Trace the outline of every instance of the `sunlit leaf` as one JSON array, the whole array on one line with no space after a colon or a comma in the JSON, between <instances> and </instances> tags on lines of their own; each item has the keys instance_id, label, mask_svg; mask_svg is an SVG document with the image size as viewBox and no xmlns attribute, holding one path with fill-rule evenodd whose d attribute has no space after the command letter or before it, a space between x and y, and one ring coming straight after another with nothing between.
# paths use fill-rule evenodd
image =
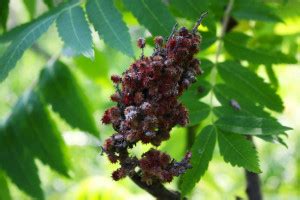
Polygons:
<instances>
[{"instance_id":1,"label":"sunlit leaf","mask_svg":"<svg viewBox=\"0 0 300 200\"><path fill-rule=\"evenodd\" d=\"M87 57L92 58L94 57L94 53L92 45L92 40L91 31L88 24L83 10L80 6L76 6L61 13L56 22L57 24L58 31L60 36L67 46L72 48L76 53L81 54L81 53Z\"/></svg>"},{"instance_id":2,"label":"sunlit leaf","mask_svg":"<svg viewBox=\"0 0 300 200\"><path fill-rule=\"evenodd\" d=\"M38 38L45 32L47 31L49 27L59 15L61 13L79 4L78 0L67 3L64 3L48 12L35 20L31 22L27 26L23 27L24 29L20 32L0 58L0 81L3 81L7 77L9 72L14 68L17 62L22 56L25 50L33 45Z\"/></svg>"},{"instance_id":3,"label":"sunlit leaf","mask_svg":"<svg viewBox=\"0 0 300 200\"><path fill-rule=\"evenodd\" d=\"M122 17L118 10L113 6L113 1L101 0L88 0L86 7L87 14L96 31L97 31L99 35L107 44L129 56L133 57L134 54L131 43L131 39L126 24L123 22Z\"/></svg>"}]
</instances>

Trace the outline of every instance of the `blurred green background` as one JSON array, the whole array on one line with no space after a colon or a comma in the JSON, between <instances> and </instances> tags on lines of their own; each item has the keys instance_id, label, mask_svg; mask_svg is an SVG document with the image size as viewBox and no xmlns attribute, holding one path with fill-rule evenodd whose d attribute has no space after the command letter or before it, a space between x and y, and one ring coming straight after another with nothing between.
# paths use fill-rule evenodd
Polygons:
<instances>
[{"instance_id":1,"label":"blurred green background","mask_svg":"<svg viewBox=\"0 0 300 200\"><path fill-rule=\"evenodd\" d=\"M63 45L57 33L55 26L51 26L50 30L43 36L34 47L27 51L7 79L0 84L0 113L2 120L8 115L22 93L36 83L40 71L49 60L42 56L40 48L54 57L61 54L61 60L69 66L89 100L93 110L93 115L100 134L99 138L94 137L79 130L73 129L49 108L52 116L63 134L64 140L68 147L68 153L71 159L71 178L65 178L52 170L37 160L42 187L48 200L65 199L92 200L101 199L153 199L151 196L136 186L127 178L118 182L111 180L110 173L118 167L109 163L105 156L100 156L100 146L105 138L113 133L112 128L102 125L100 120L105 109L112 105L109 96L115 91L110 79L111 74L120 74L125 71L133 59L126 56L109 47L94 33L95 59L91 60L82 56L77 56L73 58L68 56L70 52L63 50ZM300 73L299 64L273 66L278 78L279 85L278 92L284 101L285 109L282 114L273 114L284 124L293 128L286 140L288 148L280 145L263 142L257 139L255 141L259 154L262 172L261 176L262 188L265 199L300 199L300 112ZM240 20L238 25L234 29L245 33L258 35L256 43L263 44L265 40L277 39L267 37L269 33L275 33L280 41L274 41L274 48L278 48L286 53L300 58L300 1L287 1L268 1L272 3L278 3L282 4L275 12L285 21L276 23L260 22L245 20ZM216 150L208 170L191 195L191 199L233 199L237 196L245 198L245 187L244 170L225 163ZM174 128L171 135L171 139L163 144L160 148L168 152L177 159L181 158L185 151L185 128ZM138 37L150 37L149 32L139 24L132 14L125 9L121 9L123 18L130 30L136 57L140 55L140 50L135 47L135 42ZM21 0L12 0L10 4L10 14L8 26L12 27L30 20L30 16ZM8 181L10 192L13 199L31 199L27 195L19 190L12 182ZM197 54L199 58L214 58L216 49L216 43ZM193 23L182 18L176 18L180 25L191 27ZM37 16L46 10L45 5L38 1L37 8ZM263 67L257 66L258 73L268 81L268 77ZM148 45L145 50L146 55L151 55L152 47ZM176 188L177 179L170 184L166 184L170 188ZM0 43L0 54L6 47ZM199 31L206 31L208 27L202 26ZM140 151L144 147L138 146L135 151ZM200 126L204 126L207 122L202 122ZM222 53L223 57L229 56ZM203 37L204 43L207 38Z\"/></svg>"}]
</instances>

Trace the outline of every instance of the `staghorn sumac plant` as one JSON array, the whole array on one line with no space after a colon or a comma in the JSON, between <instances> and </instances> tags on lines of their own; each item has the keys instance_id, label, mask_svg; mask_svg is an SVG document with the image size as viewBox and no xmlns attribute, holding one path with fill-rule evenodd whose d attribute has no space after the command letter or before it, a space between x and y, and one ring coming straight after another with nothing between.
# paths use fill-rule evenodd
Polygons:
<instances>
[{"instance_id":1,"label":"staghorn sumac plant","mask_svg":"<svg viewBox=\"0 0 300 200\"><path fill-rule=\"evenodd\" d=\"M116 92L111 96L111 100L117 103L117 105L106 110L101 121L105 124L112 124L115 132L112 136L105 140L102 149L112 163L119 162L121 167L112 173L112 179L118 180L127 176L132 176L137 174L141 177L141 181L149 185L167 182L171 182L174 176L178 176L184 173L187 169L192 167L189 161L192 155L191 152L187 152L184 158L180 161L174 161L168 154L152 148L143 154L140 159L135 156L130 156L129 149L134 147L136 143L141 142L145 144L150 143L155 146L159 146L161 142L169 139L171 129L177 125L185 126L188 122L188 111L178 99L189 86L196 81L196 76L202 74L200 66L200 61L193 56L199 51L199 46L201 42L201 36L197 33L197 29L206 13L203 13L191 31L184 27L177 29L177 25L175 25L169 37L166 40L161 36L154 37L155 47L152 55L148 57L142 53L140 59L136 60L122 76L114 75L111 78L116 88ZM138 47L142 49L145 47L145 40L141 38L137 42Z\"/></svg>"}]
</instances>

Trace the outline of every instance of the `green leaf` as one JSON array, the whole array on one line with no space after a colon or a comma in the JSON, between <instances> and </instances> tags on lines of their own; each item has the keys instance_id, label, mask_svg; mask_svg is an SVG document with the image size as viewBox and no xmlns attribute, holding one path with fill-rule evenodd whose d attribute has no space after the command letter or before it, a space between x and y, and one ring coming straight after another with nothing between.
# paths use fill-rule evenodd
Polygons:
<instances>
[{"instance_id":1,"label":"green leaf","mask_svg":"<svg viewBox=\"0 0 300 200\"><path fill-rule=\"evenodd\" d=\"M180 0L171 0L170 3L171 8L176 9L177 12L179 12L180 16L187 18L194 21L198 19L202 13L208 10L210 3L210 1L208 0L201 0L203 1L195 0L188 0L184 1Z\"/></svg>"},{"instance_id":2,"label":"green leaf","mask_svg":"<svg viewBox=\"0 0 300 200\"><path fill-rule=\"evenodd\" d=\"M27 149L24 148L23 141L14 134L9 133L14 131L10 128L2 128L0 131L0 168L2 168L10 179L22 190L33 197L39 199L43 199L43 192L40 185L41 183L38 174L37 168L34 162L34 159ZM34 141L30 146L35 144Z\"/></svg>"},{"instance_id":3,"label":"green leaf","mask_svg":"<svg viewBox=\"0 0 300 200\"><path fill-rule=\"evenodd\" d=\"M53 0L43 0L44 4L46 4L48 7L49 8L55 7L54 6Z\"/></svg>"},{"instance_id":4,"label":"green leaf","mask_svg":"<svg viewBox=\"0 0 300 200\"><path fill-rule=\"evenodd\" d=\"M109 76L108 71L109 73L109 65L110 59L105 55L103 51L98 51L100 50L95 49L95 56L94 60L92 60L82 56L76 57L74 60L76 64L76 68L79 68L85 75L94 80L97 81L97 79L102 78L107 79Z\"/></svg>"},{"instance_id":5,"label":"green leaf","mask_svg":"<svg viewBox=\"0 0 300 200\"><path fill-rule=\"evenodd\" d=\"M217 84L214 88L214 93L217 99L222 105L224 107L231 107L233 111L238 112L238 111L234 109L232 103L230 102L234 101L239 105L241 113L242 112L244 112L251 115L263 117L270 117L270 114L263 110L262 106L257 106L253 100L254 99L249 98L233 88L231 88L228 86L224 84Z\"/></svg>"},{"instance_id":6,"label":"green leaf","mask_svg":"<svg viewBox=\"0 0 300 200\"><path fill-rule=\"evenodd\" d=\"M176 22L174 18L169 12L164 4L159 0L124 0L124 3L126 7L130 10L137 19L139 23L146 27L151 33L154 36L160 35L165 37L169 36L170 33L172 29Z\"/></svg>"},{"instance_id":7,"label":"green leaf","mask_svg":"<svg viewBox=\"0 0 300 200\"><path fill-rule=\"evenodd\" d=\"M192 126L197 124L208 116L210 112L210 108L209 105L206 104L198 101L194 101L196 102L192 102L186 105L189 115L189 126Z\"/></svg>"},{"instance_id":8,"label":"green leaf","mask_svg":"<svg viewBox=\"0 0 300 200\"><path fill-rule=\"evenodd\" d=\"M36 11L36 0L23 0L24 3L27 10L29 14L31 19L33 19L35 17Z\"/></svg>"},{"instance_id":9,"label":"green leaf","mask_svg":"<svg viewBox=\"0 0 300 200\"><path fill-rule=\"evenodd\" d=\"M259 162L256 150L251 142L245 138L245 136L222 132L223 131L218 131L218 141L220 152L220 153L223 157L225 162L229 162L232 166L236 166L243 167L249 171L256 173L260 173L261 171L259 166Z\"/></svg>"},{"instance_id":10,"label":"green leaf","mask_svg":"<svg viewBox=\"0 0 300 200\"><path fill-rule=\"evenodd\" d=\"M270 82L274 88L276 90L277 90L279 85L277 76L276 75L273 69L272 65L266 65L265 68L266 71Z\"/></svg>"},{"instance_id":11,"label":"green leaf","mask_svg":"<svg viewBox=\"0 0 300 200\"><path fill-rule=\"evenodd\" d=\"M91 114L90 106L86 97L81 89L78 85L76 81L68 67L61 62L57 61L52 65L48 66L42 70L39 80L38 85L39 91L43 96L45 101L46 101L52 105L54 111L58 113L61 117L65 119L67 123L74 127L90 133L98 137L98 132L93 118Z\"/></svg>"},{"instance_id":12,"label":"green leaf","mask_svg":"<svg viewBox=\"0 0 300 200\"><path fill-rule=\"evenodd\" d=\"M243 20L244 19L249 20L253 20L271 22L282 22L282 18L281 20L279 16L277 16L273 10L273 9L266 5L266 3L262 1L258 0L250 0L246 1L242 0L238 0L235 4L234 8L232 13L235 18Z\"/></svg>"},{"instance_id":13,"label":"green leaf","mask_svg":"<svg viewBox=\"0 0 300 200\"><path fill-rule=\"evenodd\" d=\"M224 46L228 53L234 57L235 59L246 60L252 63L259 64L270 64L291 63L295 63L297 62L295 58L289 55L286 55L280 52L271 51L270 49L251 49L241 42L240 41L238 36L237 38L237 34L228 34L224 39Z\"/></svg>"},{"instance_id":14,"label":"green leaf","mask_svg":"<svg viewBox=\"0 0 300 200\"><path fill-rule=\"evenodd\" d=\"M18 35L23 32L25 28L30 25L30 22L26 23L20 25L13 28L7 32L6 32L1 35L0 36L0 43L6 43L10 42L16 38L17 38Z\"/></svg>"},{"instance_id":15,"label":"green leaf","mask_svg":"<svg viewBox=\"0 0 300 200\"><path fill-rule=\"evenodd\" d=\"M217 40L217 36L214 34L210 32L201 32L202 40L200 47L202 47L199 49L203 50L207 49L209 47L214 44Z\"/></svg>"},{"instance_id":16,"label":"green leaf","mask_svg":"<svg viewBox=\"0 0 300 200\"><path fill-rule=\"evenodd\" d=\"M8 128L7 134L14 134L34 156L39 158L42 162L49 165L49 166L65 176L69 176L68 173L69 162L66 153L66 147L64 143L61 135L51 119L47 110L46 109L44 104L37 93L33 91L25 93L20 99L14 108L6 123L6 125Z\"/></svg>"},{"instance_id":17,"label":"green leaf","mask_svg":"<svg viewBox=\"0 0 300 200\"><path fill-rule=\"evenodd\" d=\"M118 11L114 6L113 1L109 0L88 0L86 7L87 12L89 19L98 33L108 45L116 49L129 56L133 57L134 55L131 43L131 39L126 24L123 22L121 14Z\"/></svg>"},{"instance_id":18,"label":"green leaf","mask_svg":"<svg viewBox=\"0 0 300 200\"><path fill-rule=\"evenodd\" d=\"M17 62L22 56L25 50L33 45L38 38L45 32L47 31L49 27L59 15L61 13L79 4L78 0L67 3L64 3L48 12L27 25L25 29L20 32L0 58L0 81L3 81L7 77L9 72L14 68Z\"/></svg>"},{"instance_id":19,"label":"green leaf","mask_svg":"<svg viewBox=\"0 0 300 200\"><path fill-rule=\"evenodd\" d=\"M6 28L6 23L8 18L9 12L9 0L1 0L0 7L0 26L2 26L5 32Z\"/></svg>"},{"instance_id":20,"label":"green leaf","mask_svg":"<svg viewBox=\"0 0 300 200\"><path fill-rule=\"evenodd\" d=\"M268 84L263 81L263 79L258 76L253 72L236 62L232 62L228 61L218 65L218 71L222 78L226 83L229 86L235 89L241 93L249 99L260 104L265 106L275 111L280 112L283 110L283 103L281 99L272 88Z\"/></svg>"},{"instance_id":21,"label":"green leaf","mask_svg":"<svg viewBox=\"0 0 300 200\"><path fill-rule=\"evenodd\" d=\"M192 155L191 162L192 168L190 169L183 175L179 185L181 191L183 196L187 194L192 190L208 168L209 163L212 159L213 153L215 147L216 139L217 131L216 133L216 128L210 125L210 126L205 127L202 131L196 138L194 143L191 149Z\"/></svg>"},{"instance_id":22,"label":"green leaf","mask_svg":"<svg viewBox=\"0 0 300 200\"><path fill-rule=\"evenodd\" d=\"M277 135L291 129L291 128L283 126L275 120L271 118L265 118L252 116L232 115L229 115L219 118L215 124L218 128L224 131L238 134L251 135Z\"/></svg>"},{"instance_id":23,"label":"green leaf","mask_svg":"<svg viewBox=\"0 0 300 200\"><path fill-rule=\"evenodd\" d=\"M76 53L85 55L86 57L93 58L94 56L94 52L92 46L93 45L92 40L91 31L90 29L83 10L80 6L77 6L67 10L60 15L56 21L59 34L67 46L71 47Z\"/></svg>"},{"instance_id":24,"label":"green leaf","mask_svg":"<svg viewBox=\"0 0 300 200\"><path fill-rule=\"evenodd\" d=\"M211 87L210 83L206 81L201 79L201 77L200 75L197 79L197 82L193 83L184 93L184 94L180 97L181 101L188 105L189 104L191 104L196 101L199 101L199 99L207 95L211 89Z\"/></svg>"},{"instance_id":25,"label":"green leaf","mask_svg":"<svg viewBox=\"0 0 300 200\"><path fill-rule=\"evenodd\" d=\"M11 198L9 189L5 174L0 170L0 192L1 190L0 195L0 200L10 200L13 198Z\"/></svg>"},{"instance_id":26,"label":"green leaf","mask_svg":"<svg viewBox=\"0 0 300 200\"><path fill-rule=\"evenodd\" d=\"M199 78L201 79L208 76L210 73L214 65L215 64L210 61L211 60L205 59L200 59L201 61L200 67L203 71L203 75L202 73Z\"/></svg>"}]
</instances>

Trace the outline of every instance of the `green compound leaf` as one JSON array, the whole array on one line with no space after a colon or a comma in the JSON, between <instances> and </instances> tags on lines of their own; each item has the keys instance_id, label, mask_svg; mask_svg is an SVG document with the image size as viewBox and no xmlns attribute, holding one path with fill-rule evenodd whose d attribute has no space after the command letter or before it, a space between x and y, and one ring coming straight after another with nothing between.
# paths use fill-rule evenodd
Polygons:
<instances>
[{"instance_id":1,"label":"green compound leaf","mask_svg":"<svg viewBox=\"0 0 300 200\"><path fill-rule=\"evenodd\" d=\"M295 63L297 62L295 58L288 55L286 55L280 52L276 52L272 51L269 49L251 49L246 46L243 42L240 42L240 35L244 35L246 34L238 33L232 33L227 35L224 39L224 46L228 53L234 57L235 59L246 60L252 63L257 64L270 64L291 63ZM250 37L248 36L244 36L248 38Z\"/></svg>"},{"instance_id":2,"label":"green compound leaf","mask_svg":"<svg viewBox=\"0 0 300 200\"><path fill-rule=\"evenodd\" d=\"M10 200L12 199L10 195L10 192L8 187L7 178L4 173L0 170L0 192L1 190L0 196L0 200Z\"/></svg>"},{"instance_id":3,"label":"green compound leaf","mask_svg":"<svg viewBox=\"0 0 300 200\"><path fill-rule=\"evenodd\" d=\"M146 27L151 33L154 36L160 35L166 37L169 35L172 29L176 22L174 18L169 12L165 5L159 0L124 0L124 3L126 7L130 10L137 19L139 23Z\"/></svg>"},{"instance_id":4,"label":"green compound leaf","mask_svg":"<svg viewBox=\"0 0 300 200\"><path fill-rule=\"evenodd\" d=\"M197 137L191 149L192 155L191 162L192 168L190 169L183 175L179 185L181 191L183 196L187 194L192 190L208 168L209 163L212 159L213 153L215 147L217 132L216 133L216 128L210 125L210 126L205 127L202 131Z\"/></svg>"},{"instance_id":5,"label":"green compound leaf","mask_svg":"<svg viewBox=\"0 0 300 200\"><path fill-rule=\"evenodd\" d=\"M251 142L245 138L245 136L235 134L231 133L227 133L220 131L218 131L218 141L220 152L220 153L223 157L225 162L229 162L232 166L236 166L243 167L249 171L256 173L260 173L261 171L259 166L259 162L256 150Z\"/></svg>"},{"instance_id":6,"label":"green compound leaf","mask_svg":"<svg viewBox=\"0 0 300 200\"><path fill-rule=\"evenodd\" d=\"M0 26L2 26L5 31L6 29L6 23L8 18L9 12L9 0L1 0L0 7Z\"/></svg>"},{"instance_id":7,"label":"green compound leaf","mask_svg":"<svg viewBox=\"0 0 300 200\"><path fill-rule=\"evenodd\" d=\"M282 22L282 18L281 20L280 17L275 14L275 10L268 6L267 6L265 2L258 0L250 0L246 1L242 0L235 1L235 5L232 13L235 18L243 20L254 20L258 21L275 22Z\"/></svg>"},{"instance_id":8,"label":"green compound leaf","mask_svg":"<svg viewBox=\"0 0 300 200\"><path fill-rule=\"evenodd\" d=\"M254 135L276 135L281 134L287 130L291 130L291 128L283 126L275 120L271 118L265 118L252 116L232 115L228 115L226 116L220 117L215 124L218 128L226 132L237 133L235 134Z\"/></svg>"},{"instance_id":9,"label":"green compound leaf","mask_svg":"<svg viewBox=\"0 0 300 200\"><path fill-rule=\"evenodd\" d=\"M252 101L257 102L262 105L266 107L275 111L280 112L283 110L283 103L280 97L276 93L270 86L270 85L264 82L264 80L248 69L236 62L227 61L219 64L218 66L218 71L222 78L226 83L229 86L233 88L241 93L249 99L252 99Z\"/></svg>"},{"instance_id":10,"label":"green compound leaf","mask_svg":"<svg viewBox=\"0 0 300 200\"><path fill-rule=\"evenodd\" d=\"M98 136L98 132L93 118L91 114L91 109L87 99L82 90L78 85L76 81L68 67L61 62L57 61L52 65L48 66L42 70L39 80L38 85L39 91L47 102L52 105L54 111L58 113L61 117L65 119L67 123L74 127L90 133L94 135L94 136Z\"/></svg>"},{"instance_id":11,"label":"green compound leaf","mask_svg":"<svg viewBox=\"0 0 300 200\"><path fill-rule=\"evenodd\" d=\"M79 4L80 3L76 0L68 3L64 3L48 12L30 23L25 26L25 28L18 33L16 38L12 41L10 45L0 58L0 81L3 81L7 77L9 72L14 68L17 62L22 56L26 49L32 46L35 42L43 33L47 31L50 26L55 20L59 15L61 13Z\"/></svg>"},{"instance_id":12,"label":"green compound leaf","mask_svg":"<svg viewBox=\"0 0 300 200\"><path fill-rule=\"evenodd\" d=\"M67 46L71 48L78 54L82 54L89 58L93 58L94 57L94 53L92 45L93 45L92 40L91 31L90 29L83 10L80 6L76 6L63 12L58 18L56 22L58 30L60 36Z\"/></svg>"},{"instance_id":13,"label":"green compound leaf","mask_svg":"<svg viewBox=\"0 0 300 200\"><path fill-rule=\"evenodd\" d=\"M86 7L87 14L90 21L101 38L110 46L114 48L131 57L135 56L134 55L131 43L131 39L126 24L123 22L121 14L118 11L114 6L113 1L109 0L88 0Z\"/></svg>"}]
</instances>

